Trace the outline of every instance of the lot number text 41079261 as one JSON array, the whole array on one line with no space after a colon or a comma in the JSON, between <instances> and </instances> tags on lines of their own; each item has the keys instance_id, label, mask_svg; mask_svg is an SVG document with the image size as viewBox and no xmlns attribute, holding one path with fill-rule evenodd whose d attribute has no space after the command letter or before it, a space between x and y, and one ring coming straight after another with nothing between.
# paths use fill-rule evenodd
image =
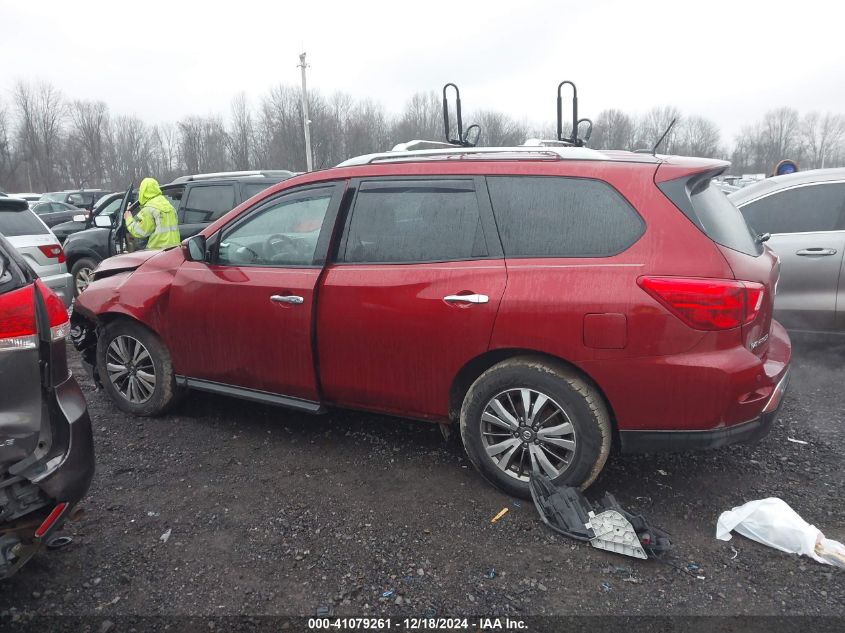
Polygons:
<instances>
[{"instance_id":1,"label":"lot number text 41079261","mask_svg":"<svg viewBox=\"0 0 845 633\"><path fill-rule=\"evenodd\" d=\"M313 631L324 630L333 631L373 630L435 631L456 630L489 631L522 631L527 630L527 625L523 620L497 617L489 618L484 617L480 618L412 617L399 619L387 618L345 617L340 618L324 617L308 618L308 630Z\"/></svg>"}]
</instances>

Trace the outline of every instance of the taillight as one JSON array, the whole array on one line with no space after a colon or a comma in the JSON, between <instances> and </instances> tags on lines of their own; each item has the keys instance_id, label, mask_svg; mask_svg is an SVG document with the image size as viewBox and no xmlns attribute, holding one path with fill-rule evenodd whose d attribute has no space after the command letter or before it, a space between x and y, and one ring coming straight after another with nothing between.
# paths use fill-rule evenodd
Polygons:
<instances>
[{"instance_id":1,"label":"taillight","mask_svg":"<svg viewBox=\"0 0 845 633\"><path fill-rule=\"evenodd\" d=\"M37 334L34 297L32 284L22 288L0 295L0 350L19 349L31 349L37 347Z\"/></svg>"},{"instance_id":2,"label":"taillight","mask_svg":"<svg viewBox=\"0 0 845 633\"><path fill-rule=\"evenodd\" d=\"M723 330L735 328L752 322L757 316L762 306L765 295L765 286L755 282L718 279L663 277L640 277L637 282L641 287L683 321L691 327L702 330Z\"/></svg>"},{"instance_id":3,"label":"taillight","mask_svg":"<svg viewBox=\"0 0 845 633\"><path fill-rule=\"evenodd\" d=\"M56 258L58 260L57 263L65 263L65 255L61 246L57 244L51 245L42 245L38 246L39 250L47 257L52 259Z\"/></svg>"},{"instance_id":4,"label":"taillight","mask_svg":"<svg viewBox=\"0 0 845 633\"><path fill-rule=\"evenodd\" d=\"M44 300L49 322L52 342L68 337L70 327L69 318L64 304L58 296L39 279L36 282Z\"/></svg>"}]
</instances>

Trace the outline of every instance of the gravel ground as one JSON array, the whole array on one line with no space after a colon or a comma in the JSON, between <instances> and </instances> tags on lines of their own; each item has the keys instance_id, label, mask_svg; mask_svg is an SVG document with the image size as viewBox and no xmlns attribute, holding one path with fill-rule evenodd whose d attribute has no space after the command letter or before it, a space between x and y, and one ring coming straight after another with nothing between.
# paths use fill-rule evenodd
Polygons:
<instances>
[{"instance_id":1,"label":"gravel ground","mask_svg":"<svg viewBox=\"0 0 845 633\"><path fill-rule=\"evenodd\" d=\"M65 528L74 540L66 549L41 554L0 590L0 623L52 615L99 616L116 619L128 615L312 615L323 606L336 615L541 615L545 614L708 615L845 615L845 573L804 558L786 555L736 536L729 544L713 538L719 512L753 499L780 496L829 537L845 541L845 511L842 504L845 391L845 338L796 337L791 388L775 430L763 442L696 454L613 457L590 493L595 499L608 490L631 512L640 512L672 534L675 545L667 561L679 567L697 566L694 576L657 561L644 562L602 552L553 534L541 524L532 504L507 497L481 480L458 447L444 442L436 426L361 413L335 412L320 418L207 394L192 394L171 416L154 419L125 418L82 371L76 353L71 351L72 366L86 394L95 430L98 469L80 520ZM506 506L510 512L494 525L489 519Z\"/></svg>"}]
</instances>

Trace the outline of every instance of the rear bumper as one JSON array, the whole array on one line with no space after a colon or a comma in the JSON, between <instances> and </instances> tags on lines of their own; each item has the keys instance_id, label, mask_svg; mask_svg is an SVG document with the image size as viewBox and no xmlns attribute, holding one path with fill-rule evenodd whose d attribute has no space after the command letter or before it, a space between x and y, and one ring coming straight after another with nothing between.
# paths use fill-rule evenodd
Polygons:
<instances>
[{"instance_id":1,"label":"rear bumper","mask_svg":"<svg viewBox=\"0 0 845 633\"><path fill-rule=\"evenodd\" d=\"M695 451L719 448L730 444L756 442L768 434L778 415L788 385L789 375L788 370L775 387L760 416L753 420L732 426L700 431L619 431L622 453L649 453Z\"/></svg>"},{"instance_id":2,"label":"rear bumper","mask_svg":"<svg viewBox=\"0 0 845 633\"><path fill-rule=\"evenodd\" d=\"M55 438L62 438L46 456L15 474L25 480L28 487L37 487L47 504L30 513L21 515L15 521L3 524L0 538L0 580L14 574L46 544L54 533L60 529L89 488L95 469L93 439L91 424L83 395L74 378L70 377L55 389L55 396L48 403L50 421Z\"/></svg>"},{"instance_id":3,"label":"rear bumper","mask_svg":"<svg viewBox=\"0 0 845 633\"><path fill-rule=\"evenodd\" d=\"M75 379L71 377L55 389L55 402L50 414L59 418L59 424L64 423L68 428L67 440L68 444L61 460L46 472L31 479L44 493L57 502L77 503L84 496L90 485L95 469L95 462L92 427L85 399Z\"/></svg>"},{"instance_id":4,"label":"rear bumper","mask_svg":"<svg viewBox=\"0 0 845 633\"><path fill-rule=\"evenodd\" d=\"M41 278L46 285L62 299L66 307L70 307L74 296L73 289L73 282L72 277L68 272Z\"/></svg>"}]
</instances>

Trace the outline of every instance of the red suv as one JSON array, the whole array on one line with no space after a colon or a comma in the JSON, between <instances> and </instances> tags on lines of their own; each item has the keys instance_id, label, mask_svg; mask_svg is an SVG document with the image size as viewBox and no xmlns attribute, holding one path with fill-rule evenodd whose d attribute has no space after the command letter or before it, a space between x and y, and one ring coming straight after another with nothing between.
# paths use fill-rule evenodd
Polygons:
<instances>
[{"instance_id":1,"label":"red suv","mask_svg":"<svg viewBox=\"0 0 845 633\"><path fill-rule=\"evenodd\" d=\"M771 315L779 261L748 228L739 212L710 181L728 166L722 161L599 151L578 147L518 147L389 152L352 159L335 168L294 177L255 196L176 248L162 252L139 252L104 260L87 290L79 297L73 318L75 344L120 410L139 415L159 415L184 388L216 392L316 413L330 406L369 410L449 424L458 422L467 454L485 477L511 494L526 496L530 474L539 470L561 483L587 487L600 472L614 442L626 453L709 448L764 436L774 419L786 385L791 341Z\"/></svg>"}]
</instances>

